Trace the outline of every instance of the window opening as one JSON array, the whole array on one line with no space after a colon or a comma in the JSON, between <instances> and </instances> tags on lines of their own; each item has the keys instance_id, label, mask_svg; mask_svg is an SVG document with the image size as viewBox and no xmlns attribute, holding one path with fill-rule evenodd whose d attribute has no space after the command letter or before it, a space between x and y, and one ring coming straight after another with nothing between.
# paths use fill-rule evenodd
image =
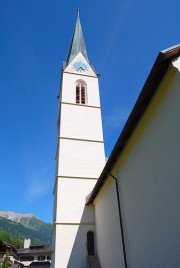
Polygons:
<instances>
[{"instance_id":1,"label":"window opening","mask_svg":"<svg viewBox=\"0 0 180 268\"><path fill-rule=\"evenodd\" d=\"M78 84L76 87L76 103L78 103L79 105L80 101L80 88Z\"/></svg>"},{"instance_id":2,"label":"window opening","mask_svg":"<svg viewBox=\"0 0 180 268\"><path fill-rule=\"evenodd\" d=\"M24 256L20 258L20 261L33 261L34 259L34 257L32 256Z\"/></svg>"},{"instance_id":3,"label":"window opening","mask_svg":"<svg viewBox=\"0 0 180 268\"><path fill-rule=\"evenodd\" d=\"M38 256L38 260L45 260L45 256Z\"/></svg>"},{"instance_id":4,"label":"window opening","mask_svg":"<svg viewBox=\"0 0 180 268\"><path fill-rule=\"evenodd\" d=\"M90 230L87 234L87 247L88 255L95 255L94 244L94 233L91 231Z\"/></svg>"},{"instance_id":5,"label":"window opening","mask_svg":"<svg viewBox=\"0 0 180 268\"><path fill-rule=\"evenodd\" d=\"M79 104L86 104L86 89L85 85L81 82L78 82L76 85L76 103Z\"/></svg>"}]
</instances>

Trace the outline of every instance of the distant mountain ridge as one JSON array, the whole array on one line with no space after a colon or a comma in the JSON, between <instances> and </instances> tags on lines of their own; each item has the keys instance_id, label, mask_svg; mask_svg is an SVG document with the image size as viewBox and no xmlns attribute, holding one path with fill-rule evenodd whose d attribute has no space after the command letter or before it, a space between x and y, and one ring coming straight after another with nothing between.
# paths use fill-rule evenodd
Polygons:
<instances>
[{"instance_id":1,"label":"distant mountain ridge","mask_svg":"<svg viewBox=\"0 0 180 268\"><path fill-rule=\"evenodd\" d=\"M2 241L4 237L5 238L5 242L9 243L13 240L14 245L18 243L23 245L24 238L25 239L30 238L32 242L32 244L51 244L51 229L52 225L50 223L46 223L41 220L34 215L32 214L23 214L14 212L6 211L8 212L2 211L0 211L0 238Z\"/></svg>"},{"instance_id":2,"label":"distant mountain ridge","mask_svg":"<svg viewBox=\"0 0 180 268\"><path fill-rule=\"evenodd\" d=\"M8 211L0 211L0 217L4 217L3 218L19 223L20 223L25 227L35 230L39 230L43 227L47 228L51 227L51 225L50 223L46 223L41 220L38 218L33 214L24 214Z\"/></svg>"},{"instance_id":3,"label":"distant mountain ridge","mask_svg":"<svg viewBox=\"0 0 180 268\"><path fill-rule=\"evenodd\" d=\"M1 217L14 221L19 222L21 218L26 218L37 217L33 214L24 214L8 211L1 211L0 209L0 217Z\"/></svg>"}]
</instances>

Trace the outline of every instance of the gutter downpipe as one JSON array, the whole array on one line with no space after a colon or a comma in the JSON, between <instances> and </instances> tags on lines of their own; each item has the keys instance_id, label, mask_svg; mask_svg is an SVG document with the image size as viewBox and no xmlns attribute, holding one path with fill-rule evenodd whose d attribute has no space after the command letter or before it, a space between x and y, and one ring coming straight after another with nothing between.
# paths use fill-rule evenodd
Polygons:
<instances>
[{"instance_id":1,"label":"gutter downpipe","mask_svg":"<svg viewBox=\"0 0 180 268\"><path fill-rule=\"evenodd\" d=\"M120 227L122 240L123 252L124 262L125 268L128 268L127 263L126 251L125 244L124 233L123 228L122 217L121 210L120 201L119 192L117 178L115 178L110 172L109 174L115 181L116 186L116 190L118 205L119 217L120 223Z\"/></svg>"}]
</instances>

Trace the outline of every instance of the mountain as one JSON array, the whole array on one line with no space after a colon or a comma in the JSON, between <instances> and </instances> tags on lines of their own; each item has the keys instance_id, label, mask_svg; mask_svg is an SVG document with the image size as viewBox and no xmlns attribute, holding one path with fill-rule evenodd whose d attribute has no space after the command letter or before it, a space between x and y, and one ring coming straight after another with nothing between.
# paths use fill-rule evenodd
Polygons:
<instances>
[{"instance_id":1,"label":"mountain","mask_svg":"<svg viewBox=\"0 0 180 268\"><path fill-rule=\"evenodd\" d=\"M0 211L0 217L4 217L3 218L19 223L20 223L25 227L35 230L39 231L42 227L46 229L51 229L51 225L50 223L46 223L39 219L33 214L23 214L14 212L6 211L8 212L2 211Z\"/></svg>"},{"instance_id":2,"label":"mountain","mask_svg":"<svg viewBox=\"0 0 180 268\"><path fill-rule=\"evenodd\" d=\"M51 244L51 229L52 225L50 223L46 223L37 218L35 215L31 214L23 214L12 212L8 212L0 211L0 240L2 240L8 243L10 243L16 247L22 246L24 241L24 239L30 238L33 245L34 244Z\"/></svg>"}]
</instances>

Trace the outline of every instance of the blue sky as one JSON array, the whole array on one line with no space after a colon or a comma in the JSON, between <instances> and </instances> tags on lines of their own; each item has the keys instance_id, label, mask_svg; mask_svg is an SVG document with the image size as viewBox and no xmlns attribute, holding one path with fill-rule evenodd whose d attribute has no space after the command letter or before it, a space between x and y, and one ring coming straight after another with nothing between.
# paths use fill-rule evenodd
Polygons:
<instances>
[{"instance_id":1,"label":"blue sky","mask_svg":"<svg viewBox=\"0 0 180 268\"><path fill-rule=\"evenodd\" d=\"M52 222L53 206L53 189L55 174L55 156L57 137L57 123L59 86L62 61L66 59L76 19L76 9L80 7L80 16L88 54L91 63L100 75L100 89L106 156L109 155L136 100L160 50L167 48L180 42L180 18L179 14L180 6L179 0L166 1L158 0L117 0L95 1L69 0L65 1L55 0L0 0L0 124L1 128L0 135L0 210L13 211L23 213L33 213L41 219L47 222Z\"/></svg>"}]
</instances>

